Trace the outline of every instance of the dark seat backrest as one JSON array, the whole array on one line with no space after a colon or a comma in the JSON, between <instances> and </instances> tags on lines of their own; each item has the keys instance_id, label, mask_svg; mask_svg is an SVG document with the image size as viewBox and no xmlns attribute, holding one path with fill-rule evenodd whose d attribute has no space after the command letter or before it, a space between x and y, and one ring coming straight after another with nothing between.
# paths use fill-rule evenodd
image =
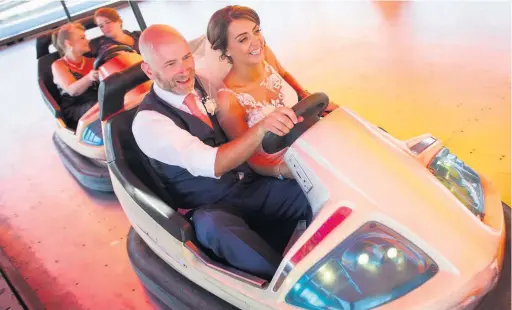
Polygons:
<instances>
[{"instance_id":1,"label":"dark seat backrest","mask_svg":"<svg viewBox=\"0 0 512 310\"><path fill-rule=\"evenodd\" d=\"M107 123L105 129L105 143L109 168L124 188L143 210L154 219L172 235L183 242L190 240L194 240L195 236L194 230L189 221L183 217L179 212L172 211L168 218L164 216L155 209L160 205L167 205L174 209L176 207L172 199L165 190L162 183L151 167L148 159L139 148L134 138L131 127L137 108L131 110L122 112L112 117Z\"/></svg>"},{"instance_id":2,"label":"dark seat backrest","mask_svg":"<svg viewBox=\"0 0 512 310\"><path fill-rule=\"evenodd\" d=\"M36 58L39 59L49 54L50 54L49 48L52 43L52 39L51 32L39 36L36 40Z\"/></svg>"},{"instance_id":3,"label":"dark seat backrest","mask_svg":"<svg viewBox=\"0 0 512 310\"><path fill-rule=\"evenodd\" d=\"M57 117L61 117L60 110L60 94L56 85L53 80L53 76L51 66L56 60L60 58L59 54L55 52L44 56L38 59L38 79L41 92L45 101L45 102L56 118Z\"/></svg>"}]
</instances>

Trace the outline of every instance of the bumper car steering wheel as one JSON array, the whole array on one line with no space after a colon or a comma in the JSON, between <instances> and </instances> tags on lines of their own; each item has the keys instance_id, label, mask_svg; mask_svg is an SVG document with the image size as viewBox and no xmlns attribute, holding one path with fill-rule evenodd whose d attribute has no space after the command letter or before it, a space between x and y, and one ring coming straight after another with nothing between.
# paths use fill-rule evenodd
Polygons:
<instances>
[{"instance_id":1,"label":"bumper car steering wheel","mask_svg":"<svg viewBox=\"0 0 512 310\"><path fill-rule=\"evenodd\" d=\"M293 127L289 133L283 136L279 136L271 132L267 132L262 142L262 147L265 152L269 154L274 154L290 146L305 132L321 119L321 117L328 105L329 99L325 93L315 93L298 102L292 109L298 117L303 117L304 120Z\"/></svg>"}]
</instances>

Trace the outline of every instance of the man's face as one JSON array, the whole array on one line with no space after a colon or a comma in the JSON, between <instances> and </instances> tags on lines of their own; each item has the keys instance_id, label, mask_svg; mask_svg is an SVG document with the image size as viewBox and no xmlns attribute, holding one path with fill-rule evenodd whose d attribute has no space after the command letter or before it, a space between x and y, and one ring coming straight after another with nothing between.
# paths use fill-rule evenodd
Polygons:
<instances>
[{"instance_id":1,"label":"man's face","mask_svg":"<svg viewBox=\"0 0 512 310\"><path fill-rule=\"evenodd\" d=\"M194 59L187 42L183 39L175 39L156 45L154 48L152 57L147 65L143 66L143 70L145 71L149 78L156 82L159 87L178 95L188 95L194 88L195 66Z\"/></svg>"}]
</instances>

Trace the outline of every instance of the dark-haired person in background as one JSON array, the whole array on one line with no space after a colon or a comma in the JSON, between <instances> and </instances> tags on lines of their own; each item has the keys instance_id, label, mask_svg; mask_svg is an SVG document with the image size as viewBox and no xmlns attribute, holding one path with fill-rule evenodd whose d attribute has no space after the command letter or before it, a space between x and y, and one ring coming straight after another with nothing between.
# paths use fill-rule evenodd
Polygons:
<instances>
[{"instance_id":1,"label":"dark-haired person in background","mask_svg":"<svg viewBox=\"0 0 512 310\"><path fill-rule=\"evenodd\" d=\"M101 54L110 47L114 45L126 45L131 47L140 54L139 47L139 39L141 32L137 31L130 32L122 29L122 20L116 10L111 8L101 8L96 10L94 16L94 20L96 24L105 35L97 39L91 41L91 55L97 56Z\"/></svg>"}]
</instances>

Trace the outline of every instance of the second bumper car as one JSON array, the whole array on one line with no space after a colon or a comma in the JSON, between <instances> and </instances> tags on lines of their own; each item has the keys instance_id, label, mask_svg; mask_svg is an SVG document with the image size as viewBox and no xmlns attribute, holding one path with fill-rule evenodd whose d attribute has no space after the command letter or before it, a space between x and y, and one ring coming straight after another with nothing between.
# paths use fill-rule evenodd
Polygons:
<instances>
[{"instance_id":1,"label":"second bumper car","mask_svg":"<svg viewBox=\"0 0 512 310\"><path fill-rule=\"evenodd\" d=\"M36 42L38 63L38 82L43 99L55 118L57 128L53 136L53 142L65 166L76 179L85 187L96 191L113 192L112 185L107 167L103 139L101 135L102 130L99 118L99 109L97 104L84 114L77 123L65 118L61 111L60 103L61 97L53 79L51 65L61 56L56 52L50 52L51 34L47 33L38 37ZM94 67L100 70L100 78L103 79L112 74L120 71L142 60L140 55L133 53L120 53L124 51L130 51L125 47L114 46L98 57ZM127 102L136 94L147 91L149 84L141 85L136 89L132 90L127 96ZM86 30L96 27L92 17L76 21L83 24Z\"/></svg>"}]
</instances>

